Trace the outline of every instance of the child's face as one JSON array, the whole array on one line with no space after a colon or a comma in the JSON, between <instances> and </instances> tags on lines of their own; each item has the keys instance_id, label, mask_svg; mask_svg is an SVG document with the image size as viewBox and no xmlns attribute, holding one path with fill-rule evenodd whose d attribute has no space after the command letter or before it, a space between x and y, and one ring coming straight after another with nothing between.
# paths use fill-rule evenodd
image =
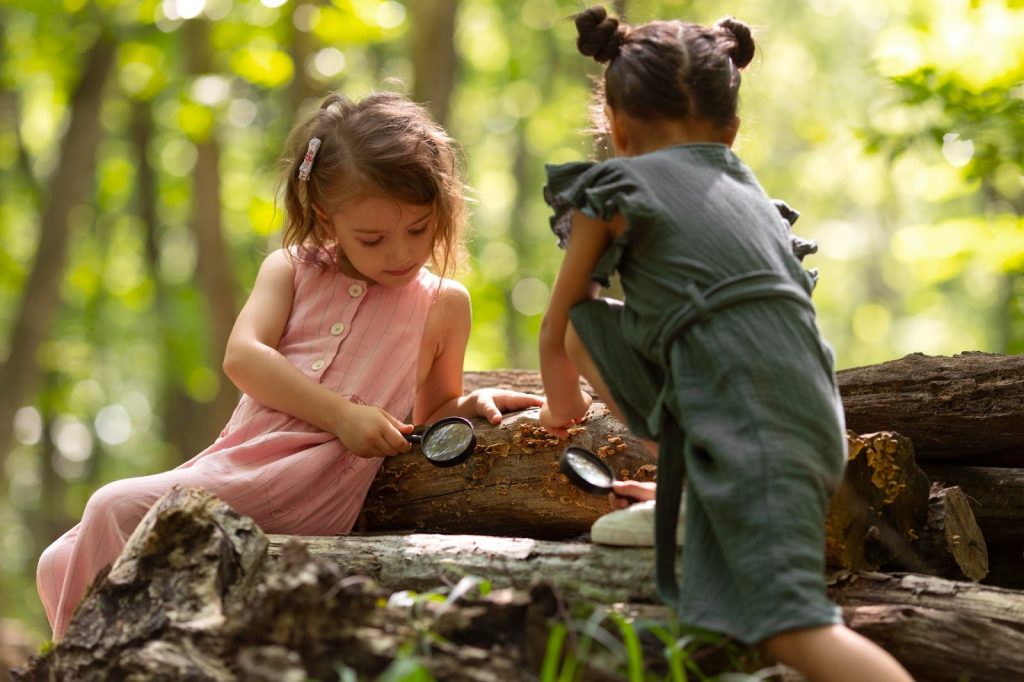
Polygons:
<instances>
[{"instance_id":1,"label":"child's face","mask_svg":"<svg viewBox=\"0 0 1024 682\"><path fill-rule=\"evenodd\" d=\"M321 216L333 232L341 252L341 270L347 274L388 286L399 286L409 283L432 255L435 229L431 205L410 204L384 197L371 196L349 202L328 216Z\"/></svg>"}]
</instances>

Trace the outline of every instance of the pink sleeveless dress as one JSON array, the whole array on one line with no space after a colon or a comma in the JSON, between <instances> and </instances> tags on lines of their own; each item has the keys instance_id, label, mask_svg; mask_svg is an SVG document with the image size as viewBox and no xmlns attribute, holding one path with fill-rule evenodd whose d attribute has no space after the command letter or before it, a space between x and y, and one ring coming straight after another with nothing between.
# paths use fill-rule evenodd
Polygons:
<instances>
[{"instance_id":1,"label":"pink sleeveless dress","mask_svg":"<svg viewBox=\"0 0 1024 682\"><path fill-rule=\"evenodd\" d=\"M347 450L334 435L243 396L228 424L213 445L176 469L164 473L113 482L97 490L88 501L81 522L53 543L41 556L37 571L37 587L57 641L62 638L73 612L94 576L115 559L149 507L174 485L201 487L211 492L240 513L252 517L265 532L301 535L332 535L350 532L382 459L358 457ZM415 398L417 362L426 316L438 293L441 278L422 269L416 279L401 288L370 285L329 268L325 271L310 263L295 263L294 304L277 349L310 378L360 403L379 406L403 421L410 414Z\"/></svg>"}]
</instances>

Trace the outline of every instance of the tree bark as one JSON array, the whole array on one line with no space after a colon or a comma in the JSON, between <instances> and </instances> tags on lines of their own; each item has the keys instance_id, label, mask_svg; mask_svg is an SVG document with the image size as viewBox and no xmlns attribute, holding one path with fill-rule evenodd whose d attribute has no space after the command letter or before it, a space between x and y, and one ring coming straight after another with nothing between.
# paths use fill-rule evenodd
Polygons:
<instances>
[{"instance_id":1,"label":"tree bark","mask_svg":"<svg viewBox=\"0 0 1024 682\"><path fill-rule=\"evenodd\" d=\"M466 392L485 387L506 389L536 394L544 393L539 371L522 369L499 369L487 371L470 371L464 373L464 387ZM602 400L585 379L580 378L580 386L596 400Z\"/></svg>"},{"instance_id":2,"label":"tree bark","mask_svg":"<svg viewBox=\"0 0 1024 682\"><path fill-rule=\"evenodd\" d=\"M540 588L528 594L496 591L482 598L466 587L443 604L411 598L391 598L368 578L343 572L338 566L310 556L299 542L284 546L275 562L267 561L267 539L254 523L201 490L174 488L151 508L114 564L95 581L74 616L64 640L14 673L22 681L77 680L85 682L119 679L277 682L283 680L377 678L396 658L418 663L437 679L479 682L534 679L546 642L547 622L558 606L550 592Z\"/></svg>"},{"instance_id":3,"label":"tree bark","mask_svg":"<svg viewBox=\"0 0 1024 682\"><path fill-rule=\"evenodd\" d=\"M301 6L305 12L313 8L318 12L323 4L323 0L313 0L303 4L296 4L290 12L283 12L281 16L282 29L288 36L289 53L294 67L294 74L287 90L287 96L281 98L286 121L294 122L307 105L316 102L324 88L310 77L308 70L308 63L315 53L317 42L312 32L296 25L295 16Z\"/></svg>"},{"instance_id":4,"label":"tree bark","mask_svg":"<svg viewBox=\"0 0 1024 682\"><path fill-rule=\"evenodd\" d=\"M70 238L68 221L71 211L81 200L94 175L96 152L101 135L100 112L104 88L114 63L116 44L106 31L101 30L85 59L82 75L70 98L68 128L62 140L56 169L46 193L47 200L41 217L39 241L33 266L24 285L23 292L11 329L9 344L10 352L0 369L0 456L0 484L4 478L4 465L13 435L13 418L16 411L32 398L38 379L37 349L47 336L60 299L59 291Z\"/></svg>"},{"instance_id":5,"label":"tree bark","mask_svg":"<svg viewBox=\"0 0 1024 682\"><path fill-rule=\"evenodd\" d=\"M439 532L487 533L548 539L570 538L587 532L594 520L611 509L606 496L587 493L574 486L559 469L558 459L566 444L539 428L537 408L507 415L497 427L476 418L477 451L463 464L440 470L423 457L419 447L385 460L366 498L358 528L368 531L416 530L426 528ZM619 478L654 480L654 456L619 423L602 403L594 403L582 427L573 430L569 443L590 449L606 460Z\"/></svg>"},{"instance_id":6,"label":"tree bark","mask_svg":"<svg viewBox=\"0 0 1024 682\"><path fill-rule=\"evenodd\" d=\"M947 460L960 459L979 464L989 461L999 461L1006 466L1024 466L1024 356L1008 356L977 352L967 352L951 357L937 357L914 354L889 362L841 371L838 377L848 428L858 432L885 430L896 431L912 439L919 460Z\"/></svg>"}]
</instances>

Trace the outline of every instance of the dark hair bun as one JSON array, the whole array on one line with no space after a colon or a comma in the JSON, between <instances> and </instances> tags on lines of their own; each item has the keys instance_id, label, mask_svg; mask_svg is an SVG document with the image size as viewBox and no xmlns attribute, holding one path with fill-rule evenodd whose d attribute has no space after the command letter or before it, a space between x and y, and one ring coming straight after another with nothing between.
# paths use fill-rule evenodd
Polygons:
<instances>
[{"instance_id":1,"label":"dark hair bun","mask_svg":"<svg viewBox=\"0 0 1024 682\"><path fill-rule=\"evenodd\" d=\"M593 58L600 63L605 63L618 55L626 34L626 27L621 25L617 18L609 17L604 7L600 6L593 6L576 15L575 22L578 34L577 47L582 54Z\"/></svg>"},{"instance_id":2,"label":"dark hair bun","mask_svg":"<svg viewBox=\"0 0 1024 682\"><path fill-rule=\"evenodd\" d=\"M732 17L725 17L717 22L715 26L724 30L732 38L733 46L729 52L730 57L737 68L741 69L750 63L755 51L755 44L748 25Z\"/></svg>"}]
</instances>

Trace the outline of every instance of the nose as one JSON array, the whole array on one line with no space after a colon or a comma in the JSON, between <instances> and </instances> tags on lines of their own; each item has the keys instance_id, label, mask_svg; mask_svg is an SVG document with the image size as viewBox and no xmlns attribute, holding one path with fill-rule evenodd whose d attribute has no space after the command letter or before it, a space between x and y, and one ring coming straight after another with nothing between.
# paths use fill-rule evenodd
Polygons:
<instances>
[{"instance_id":1,"label":"nose","mask_svg":"<svg viewBox=\"0 0 1024 682\"><path fill-rule=\"evenodd\" d=\"M395 267L404 267L408 266L413 255L414 250L412 241L407 237L403 237L395 241L395 245L390 254L391 265Z\"/></svg>"}]
</instances>

